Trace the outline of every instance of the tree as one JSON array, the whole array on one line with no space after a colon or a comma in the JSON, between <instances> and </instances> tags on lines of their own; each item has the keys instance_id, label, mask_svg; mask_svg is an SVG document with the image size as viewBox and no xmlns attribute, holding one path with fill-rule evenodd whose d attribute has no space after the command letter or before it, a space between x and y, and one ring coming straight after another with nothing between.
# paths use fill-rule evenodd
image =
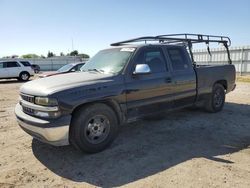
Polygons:
<instances>
[{"instance_id":1,"label":"tree","mask_svg":"<svg viewBox=\"0 0 250 188\"><path fill-rule=\"evenodd\" d=\"M48 51L47 57L49 57L47 58L55 56L55 54L53 54L53 52Z\"/></svg>"},{"instance_id":2,"label":"tree","mask_svg":"<svg viewBox=\"0 0 250 188\"><path fill-rule=\"evenodd\" d=\"M63 52L62 53L61 51L60 56L65 56Z\"/></svg>"},{"instance_id":3,"label":"tree","mask_svg":"<svg viewBox=\"0 0 250 188\"><path fill-rule=\"evenodd\" d=\"M71 54L68 55L73 56L77 56L78 55L78 51L76 50L73 51L69 53Z\"/></svg>"},{"instance_id":4,"label":"tree","mask_svg":"<svg viewBox=\"0 0 250 188\"><path fill-rule=\"evenodd\" d=\"M77 55L84 59L87 59L91 57L87 54L82 53Z\"/></svg>"},{"instance_id":5,"label":"tree","mask_svg":"<svg viewBox=\"0 0 250 188\"><path fill-rule=\"evenodd\" d=\"M35 54L26 54L21 56L23 57L21 58L39 58L39 56Z\"/></svg>"}]
</instances>

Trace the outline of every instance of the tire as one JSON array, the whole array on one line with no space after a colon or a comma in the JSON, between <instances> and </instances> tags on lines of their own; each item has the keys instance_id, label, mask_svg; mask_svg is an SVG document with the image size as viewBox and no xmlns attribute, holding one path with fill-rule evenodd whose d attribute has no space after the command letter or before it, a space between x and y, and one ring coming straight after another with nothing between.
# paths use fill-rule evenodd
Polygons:
<instances>
[{"instance_id":1,"label":"tire","mask_svg":"<svg viewBox=\"0 0 250 188\"><path fill-rule=\"evenodd\" d=\"M209 112L215 113L221 111L223 108L225 101L225 88L220 84L216 84L213 86L213 90L205 104L205 109Z\"/></svg>"},{"instance_id":2,"label":"tire","mask_svg":"<svg viewBox=\"0 0 250 188\"><path fill-rule=\"evenodd\" d=\"M71 123L69 139L71 144L76 148L84 152L91 153L96 153L101 151L107 148L111 144L118 134L119 128L117 117L115 113L111 108L104 104L99 103L82 107L73 114L73 118Z\"/></svg>"},{"instance_id":3,"label":"tire","mask_svg":"<svg viewBox=\"0 0 250 188\"><path fill-rule=\"evenodd\" d=\"M21 72L18 79L21 81L28 81L30 77L30 74L27 72Z\"/></svg>"}]
</instances>

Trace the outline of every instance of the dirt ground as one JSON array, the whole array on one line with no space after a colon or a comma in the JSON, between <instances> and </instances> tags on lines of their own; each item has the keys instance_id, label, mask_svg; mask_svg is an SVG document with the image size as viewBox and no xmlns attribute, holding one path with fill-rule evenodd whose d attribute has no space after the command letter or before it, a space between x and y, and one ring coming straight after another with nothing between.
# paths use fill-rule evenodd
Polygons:
<instances>
[{"instance_id":1,"label":"dirt ground","mask_svg":"<svg viewBox=\"0 0 250 188\"><path fill-rule=\"evenodd\" d=\"M237 83L237 90L227 95L225 107L221 113L213 114L198 110L183 110L169 114L163 119L151 121L142 121L124 126L121 131L119 136L110 148L100 153L91 155L78 152L70 146L62 147L55 147L38 142L21 130L17 124L13 113L14 107L18 100L18 90L21 84L15 81L0 81L0 187L93 187L97 186L104 187L115 187L119 186L130 187L250 187L250 83Z\"/></svg>"}]
</instances>

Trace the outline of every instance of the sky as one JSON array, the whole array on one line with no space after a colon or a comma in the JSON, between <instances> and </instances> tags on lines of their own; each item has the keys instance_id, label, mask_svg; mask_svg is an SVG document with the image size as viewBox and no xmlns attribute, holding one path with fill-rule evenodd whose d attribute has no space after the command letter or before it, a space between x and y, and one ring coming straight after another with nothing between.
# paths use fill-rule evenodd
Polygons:
<instances>
[{"instance_id":1,"label":"sky","mask_svg":"<svg viewBox=\"0 0 250 188\"><path fill-rule=\"evenodd\" d=\"M104 1L100 0L0 0L0 57L4 56L19 55L33 53L46 56L49 50L59 55L61 51L65 54L73 50L77 50L81 53L86 53L92 56L101 49L109 47L110 43L137 37L144 36L177 33L195 33L219 35L225 35L230 37L232 41L232 46L250 45L250 0L211 0L207 1L191 0L107 0Z\"/></svg>"}]
</instances>

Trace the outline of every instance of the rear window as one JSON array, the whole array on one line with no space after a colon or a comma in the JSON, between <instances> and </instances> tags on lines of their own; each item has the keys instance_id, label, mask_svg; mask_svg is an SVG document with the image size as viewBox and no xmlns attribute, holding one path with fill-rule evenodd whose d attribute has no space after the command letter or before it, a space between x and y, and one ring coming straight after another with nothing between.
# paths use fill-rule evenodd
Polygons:
<instances>
[{"instance_id":1,"label":"rear window","mask_svg":"<svg viewBox=\"0 0 250 188\"><path fill-rule=\"evenodd\" d=\"M173 69L175 71L188 69L189 68L187 60L185 56L185 55L181 49L177 48L170 48L172 49L168 49L168 53L170 58Z\"/></svg>"},{"instance_id":2,"label":"rear window","mask_svg":"<svg viewBox=\"0 0 250 188\"><path fill-rule=\"evenodd\" d=\"M31 66L31 64L27 61L20 61L20 63L24 66Z\"/></svg>"},{"instance_id":3,"label":"rear window","mask_svg":"<svg viewBox=\"0 0 250 188\"><path fill-rule=\"evenodd\" d=\"M6 63L6 67L9 68L16 67L20 67L20 66L17 62L13 61L14 62L4 62Z\"/></svg>"}]
</instances>

